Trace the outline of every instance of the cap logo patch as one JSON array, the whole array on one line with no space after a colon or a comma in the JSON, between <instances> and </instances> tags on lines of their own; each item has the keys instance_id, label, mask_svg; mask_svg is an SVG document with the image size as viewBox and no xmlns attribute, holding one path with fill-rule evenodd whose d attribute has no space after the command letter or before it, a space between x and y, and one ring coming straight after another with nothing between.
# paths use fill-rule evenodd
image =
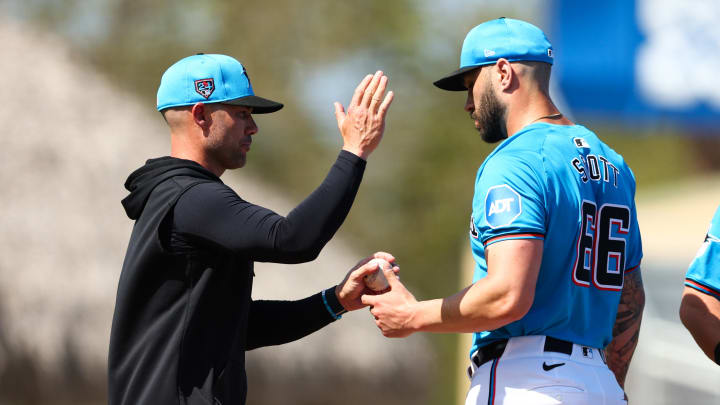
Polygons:
<instances>
[{"instance_id":1,"label":"cap logo patch","mask_svg":"<svg viewBox=\"0 0 720 405\"><path fill-rule=\"evenodd\" d=\"M201 79L195 81L195 91L206 99L208 99L215 90L214 81L212 77L207 79Z\"/></svg>"},{"instance_id":2,"label":"cap logo patch","mask_svg":"<svg viewBox=\"0 0 720 405\"><path fill-rule=\"evenodd\" d=\"M495 55L497 53L493 50L488 49L484 49L484 56L486 57L490 57Z\"/></svg>"},{"instance_id":3,"label":"cap logo patch","mask_svg":"<svg viewBox=\"0 0 720 405\"><path fill-rule=\"evenodd\" d=\"M553 53L551 48L548 48L547 53L548 57L552 58L553 57Z\"/></svg>"},{"instance_id":4,"label":"cap logo patch","mask_svg":"<svg viewBox=\"0 0 720 405\"><path fill-rule=\"evenodd\" d=\"M519 194L509 186L505 184L501 185L490 187L486 195L485 206L485 212L486 220L489 225L493 229L511 224L522 212L522 207L521 198Z\"/></svg>"}]
</instances>

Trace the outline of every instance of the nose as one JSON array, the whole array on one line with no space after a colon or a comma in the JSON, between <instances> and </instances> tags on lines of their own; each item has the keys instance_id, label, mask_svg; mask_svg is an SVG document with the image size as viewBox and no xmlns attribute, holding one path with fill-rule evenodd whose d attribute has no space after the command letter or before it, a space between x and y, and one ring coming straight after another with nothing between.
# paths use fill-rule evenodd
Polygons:
<instances>
[{"instance_id":1,"label":"nose","mask_svg":"<svg viewBox=\"0 0 720 405\"><path fill-rule=\"evenodd\" d=\"M471 88L470 90L469 88L468 92L465 105L464 106L464 110L469 113L471 113L475 110L474 101Z\"/></svg>"},{"instance_id":2,"label":"nose","mask_svg":"<svg viewBox=\"0 0 720 405\"><path fill-rule=\"evenodd\" d=\"M246 135L252 135L256 134L259 130L259 129L254 120L250 115L248 122L248 124L245 131Z\"/></svg>"}]
</instances>

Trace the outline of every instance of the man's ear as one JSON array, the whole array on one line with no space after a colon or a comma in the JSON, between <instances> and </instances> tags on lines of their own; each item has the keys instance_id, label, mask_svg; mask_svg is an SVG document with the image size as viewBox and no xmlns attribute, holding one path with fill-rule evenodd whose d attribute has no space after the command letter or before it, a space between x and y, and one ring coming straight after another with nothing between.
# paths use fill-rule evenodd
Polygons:
<instances>
[{"instance_id":1,"label":"man's ear","mask_svg":"<svg viewBox=\"0 0 720 405\"><path fill-rule=\"evenodd\" d=\"M499 90L503 92L511 88L513 82L516 78L516 74L513 69L509 61L503 58L499 58L495 66L495 73L498 75L495 79L497 82Z\"/></svg>"},{"instance_id":2,"label":"man's ear","mask_svg":"<svg viewBox=\"0 0 720 405\"><path fill-rule=\"evenodd\" d=\"M192 106L191 113L193 118L193 122L201 128L206 129L210 126L211 120L210 111L205 104L201 103L197 103Z\"/></svg>"}]
</instances>

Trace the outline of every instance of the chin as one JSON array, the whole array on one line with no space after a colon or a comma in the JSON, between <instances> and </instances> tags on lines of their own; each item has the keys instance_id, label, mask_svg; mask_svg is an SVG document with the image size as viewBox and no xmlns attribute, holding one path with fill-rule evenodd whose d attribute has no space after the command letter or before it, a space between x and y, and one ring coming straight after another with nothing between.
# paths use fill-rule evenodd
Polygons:
<instances>
[{"instance_id":1,"label":"chin","mask_svg":"<svg viewBox=\"0 0 720 405\"><path fill-rule=\"evenodd\" d=\"M241 168L245 166L247 161L247 157L246 153L242 152L232 157L232 162L235 169Z\"/></svg>"},{"instance_id":2,"label":"chin","mask_svg":"<svg viewBox=\"0 0 720 405\"><path fill-rule=\"evenodd\" d=\"M238 169L244 167L246 163L246 158L241 158L243 159L236 159L225 163L224 166L226 170L231 170Z\"/></svg>"},{"instance_id":3,"label":"chin","mask_svg":"<svg viewBox=\"0 0 720 405\"><path fill-rule=\"evenodd\" d=\"M497 143L507 138L507 136L501 133L495 131L491 132L487 131L477 128L478 131L482 140L488 143L492 144Z\"/></svg>"}]
</instances>

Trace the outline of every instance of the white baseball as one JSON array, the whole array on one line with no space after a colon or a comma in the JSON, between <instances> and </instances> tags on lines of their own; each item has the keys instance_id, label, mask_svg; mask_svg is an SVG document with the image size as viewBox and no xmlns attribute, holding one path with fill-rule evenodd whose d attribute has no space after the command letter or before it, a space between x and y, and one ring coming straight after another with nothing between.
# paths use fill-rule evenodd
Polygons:
<instances>
[{"instance_id":1,"label":"white baseball","mask_svg":"<svg viewBox=\"0 0 720 405\"><path fill-rule=\"evenodd\" d=\"M364 281L368 288L374 291L381 291L387 289L389 286L389 284L382 270L382 269L391 267L390 263L383 259L376 259L371 259L370 263L377 263L378 267L375 272L365 276Z\"/></svg>"}]
</instances>

